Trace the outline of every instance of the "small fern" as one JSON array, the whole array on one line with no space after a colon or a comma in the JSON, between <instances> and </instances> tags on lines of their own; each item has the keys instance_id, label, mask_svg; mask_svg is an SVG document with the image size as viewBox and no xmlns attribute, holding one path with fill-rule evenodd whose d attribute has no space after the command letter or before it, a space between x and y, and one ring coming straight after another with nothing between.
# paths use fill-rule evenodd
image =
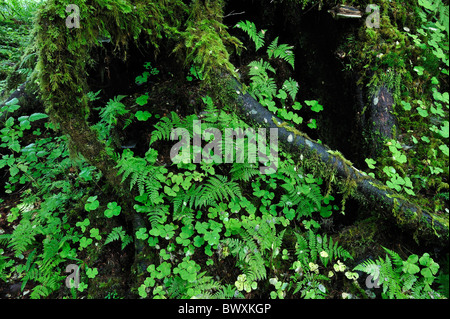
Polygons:
<instances>
[{"instance_id":1,"label":"small fern","mask_svg":"<svg viewBox=\"0 0 450 319\"><path fill-rule=\"evenodd\" d=\"M294 47L286 44L282 44L278 45L278 37L276 37L267 48L267 53L270 59L271 58L279 58L285 61L291 65L294 70L295 66L294 68L295 57L293 51Z\"/></svg>"},{"instance_id":2,"label":"small fern","mask_svg":"<svg viewBox=\"0 0 450 319\"><path fill-rule=\"evenodd\" d=\"M298 179L294 179L294 182L289 179L282 186L286 190L286 194L282 194L280 201L279 206L284 207L293 207L295 210L297 218L299 219L303 217L310 217L312 213L320 210L321 205L323 198L323 196L319 185L313 183L309 184L305 183Z\"/></svg>"},{"instance_id":3,"label":"small fern","mask_svg":"<svg viewBox=\"0 0 450 319\"><path fill-rule=\"evenodd\" d=\"M108 235L105 241L104 245L106 245L114 241L121 240L122 243L121 248L122 250L129 244L133 241L133 239L130 235L126 234L125 230L123 230L122 226L120 226L112 229L110 233Z\"/></svg>"},{"instance_id":4,"label":"small fern","mask_svg":"<svg viewBox=\"0 0 450 319\"><path fill-rule=\"evenodd\" d=\"M316 263L319 259L326 268L330 261L338 259L343 259L344 261L348 259L353 259L350 253L337 243L333 241L331 237L328 238L326 234L324 235L316 234L310 229L306 236L295 233L297 238L296 253L298 260L302 263L303 267L308 267L308 263L311 262ZM326 252L325 258L320 254L322 251Z\"/></svg>"},{"instance_id":5,"label":"small fern","mask_svg":"<svg viewBox=\"0 0 450 319\"><path fill-rule=\"evenodd\" d=\"M289 94L293 101L295 101L296 97L297 94L299 89L299 85L297 81L296 81L291 78L290 78L284 82L282 88Z\"/></svg>"},{"instance_id":6,"label":"small fern","mask_svg":"<svg viewBox=\"0 0 450 319\"><path fill-rule=\"evenodd\" d=\"M247 182L251 180L254 176L258 176L260 173L259 169L258 169L256 164L252 163L244 162L246 163L233 163L233 165L230 171L231 175L234 180L241 180Z\"/></svg>"},{"instance_id":7,"label":"small fern","mask_svg":"<svg viewBox=\"0 0 450 319\"><path fill-rule=\"evenodd\" d=\"M34 225L27 219L23 219L13 232L10 237L9 243L8 247L13 247L16 256L20 255L30 248L30 245L34 243L35 238L38 234L42 233L42 227L39 225Z\"/></svg>"},{"instance_id":8,"label":"small fern","mask_svg":"<svg viewBox=\"0 0 450 319\"><path fill-rule=\"evenodd\" d=\"M211 299L225 299L240 298L244 298L244 296L238 291L237 291L235 286L230 284L229 284L222 286L220 290L218 290L215 294L211 296Z\"/></svg>"},{"instance_id":9,"label":"small fern","mask_svg":"<svg viewBox=\"0 0 450 319\"><path fill-rule=\"evenodd\" d=\"M237 257L238 261L237 265L245 274L248 281L261 280L267 278L267 271L266 267L272 268L274 266L271 263L274 257L279 255L285 231L277 232L275 225L276 218L266 216L242 224L242 228L238 232L240 238L228 238L223 240L223 244L229 248L231 254Z\"/></svg>"},{"instance_id":10,"label":"small fern","mask_svg":"<svg viewBox=\"0 0 450 319\"><path fill-rule=\"evenodd\" d=\"M126 109L126 106L120 101L127 96L122 95L118 95L108 101L104 108L96 108L96 110L100 110L99 115L101 119L100 122L93 126L98 132L100 140L108 140L111 134L112 129L117 125L119 117L125 115L130 111Z\"/></svg>"},{"instance_id":11,"label":"small fern","mask_svg":"<svg viewBox=\"0 0 450 319\"><path fill-rule=\"evenodd\" d=\"M240 21L234 26L241 29L249 35L250 39L254 42L256 49L256 51L260 49L260 48L264 46L264 38L266 30L262 30L258 31L254 23L249 21Z\"/></svg>"},{"instance_id":12,"label":"small fern","mask_svg":"<svg viewBox=\"0 0 450 319\"><path fill-rule=\"evenodd\" d=\"M174 127L179 127L180 122L180 118L178 116L175 112L171 112L170 114L171 116L162 117L154 126L155 130L152 132L150 142L149 144L152 145L155 141L160 140L169 140L171 132Z\"/></svg>"},{"instance_id":13,"label":"small fern","mask_svg":"<svg viewBox=\"0 0 450 319\"><path fill-rule=\"evenodd\" d=\"M195 202L195 206L199 207L210 206L223 201L228 200L235 197L242 197L241 191L239 186L236 182L232 181L228 181L226 176L217 175L209 178L207 183L202 187L201 191L198 192L199 197Z\"/></svg>"},{"instance_id":14,"label":"small fern","mask_svg":"<svg viewBox=\"0 0 450 319\"><path fill-rule=\"evenodd\" d=\"M277 92L277 88L275 80L268 75L268 71L275 72L275 70L268 62L262 60L258 61L254 61L249 64L250 69L249 73L251 77L251 82L249 86L249 93L260 100L267 99L272 99Z\"/></svg>"},{"instance_id":15,"label":"small fern","mask_svg":"<svg viewBox=\"0 0 450 319\"><path fill-rule=\"evenodd\" d=\"M418 299L433 299L442 297L438 293L431 288L434 278L430 275L432 274L427 265L422 264L422 258L420 264L426 267L421 270L416 263L419 259L417 255L412 255L405 261L400 257L398 253L383 247L387 254L384 259L380 257L376 260L369 259L364 261L355 267L354 270L362 271L368 274L376 284L382 286L382 297L392 299L407 299L411 298ZM439 266L429 258L430 264L434 264L436 270ZM422 276L419 276L419 270Z\"/></svg>"},{"instance_id":16,"label":"small fern","mask_svg":"<svg viewBox=\"0 0 450 319\"><path fill-rule=\"evenodd\" d=\"M247 278L247 280L252 281L266 279L267 273L265 266L265 262L260 250L259 250L257 245L253 238L246 236L245 232L241 232L240 235L247 238L243 240L236 238L228 238L224 240L224 244L229 248L231 254L237 257L238 261L237 266L242 269Z\"/></svg>"},{"instance_id":17,"label":"small fern","mask_svg":"<svg viewBox=\"0 0 450 319\"><path fill-rule=\"evenodd\" d=\"M151 200L157 201L159 195L159 191L162 186L160 182L164 177L164 174L167 170L163 167L154 165L157 152L151 149L146 154L146 158L135 157L131 150L125 149L122 154L117 163L118 175L122 175L122 182L129 178L130 180L130 191L136 184L138 188L140 195L147 194Z\"/></svg>"}]
</instances>

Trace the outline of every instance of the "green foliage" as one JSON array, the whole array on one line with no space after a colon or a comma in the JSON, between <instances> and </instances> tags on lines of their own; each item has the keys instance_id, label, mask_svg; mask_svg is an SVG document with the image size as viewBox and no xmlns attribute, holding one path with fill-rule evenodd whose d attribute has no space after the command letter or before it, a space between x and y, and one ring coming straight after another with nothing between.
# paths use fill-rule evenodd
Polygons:
<instances>
[{"instance_id":1,"label":"green foliage","mask_svg":"<svg viewBox=\"0 0 450 319\"><path fill-rule=\"evenodd\" d=\"M193 137L193 120L202 119L202 128L247 128L231 107L218 108L211 97L203 96L204 112L182 118L174 111L153 124L149 146L145 154L125 149L118 152L110 147L119 129L132 124L132 120L147 121L152 114L144 109L132 113L125 96L118 95L98 109L99 122L93 126L107 146L122 182L131 192L126 206L101 184L100 173L84 161L69 158L66 138L55 136L43 128L49 129L45 114L37 113L17 118L11 115L19 108L16 100L1 107L5 127L0 131L3 149L0 166L7 176L5 191L9 194L27 185L20 204L12 208L6 220L15 226L12 232L0 235L0 280L20 279L23 288L33 282L31 298L47 297L63 286L63 266L69 263L96 262L100 247L120 241L122 251L135 240L136 255L148 257L149 264L146 275L132 291L142 298L241 298L246 297L297 298L327 298L333 290L343 292L342 283L346 279L356 286L357 273L348 270L343 262L353 257L328 234L319 233L321 225L340 208L334 204L330 186L307 169L308 165L293 160L287 153L281 152L278 170L269 175L261 174L256 164L247 162L219 165L213 162L194 163L189 161L171 165L166 159L167 143L174 128L185 128ZM100 32L110 32L117 46L126 45L129 37L141 37L141 25L157 51L157 39L166 36L176 43L174 50L181 53L193 79L204 80L226 69L234 71L225 46L241 47L239 41L229 35L221 21L221 1L192 1L188 7L181 1L137 1L133 8L125 1L93 1L91 10L84 10L86 21L100 21L91 12L106 8L104 24L87 24L78 35L81 41L48 20L62 9L51 0L38 17L44 32L39 34L39 82L50 113L61 124L75 113L73 123L90 119L88 101L95 101L99 92L83 95L84 60ZM267 48L268 61L261 59L250 63L249 73L252 81L248 90L274 113L296 124L303 124L303 119L299 114L303 104L296 101L300 86L293 78L277 80L274 59L292 69L295 63L291 45L279 44L277 37ZM395 270L390 272L388 258L379 261L387 279L404 272L404 287L410 287L411 296L420 297L432 284L439 268L429 255L412 256L403 262L390 251ZM436 105L417 115L426 119L433 115L443 118L448 96L437 89L434 93ZM247 21L239 27L248 33L258 49L264 47L264 32L258 32L255 25ZM134 214L146 217L137 229L129 229L117 223ZM146 83L160 71L147 62L146 71L135 79L138 84ZM97 280L103 269L85 264L86 280ZM393 142L391 151L396 166L404 163L403 151ZM448 123L435 124L431 133L448 139ZM390 171L392 184L408 190L413 179L402 181ZM322 112L323 106L317 100L308 100L303 103L313 112ZM143 93L131 102L145 107L151 93ZM398 289L385 279L386 296L399 295ZM438 141L436 151L448 156L448 150ZM77 290L82 294L89 286L84 281ZM415 69L425 76L429 66ZM315 119L310 120L307 126L316 127ZM81 102L71 108L67 106L74 101ZM67 50L61 48L60 40L68 46ZM248 136L243 151L248 152ZM67 60L59 61L58 57L67 55ZM367 263L369 272L376 268Z\"/></svg>"},{"instance_id":2,"label":"green foliage","mask_svg":"<svg viewBox=\"0 0 450 319\"><path fill-rule=\"evenodd\" d=\"M190 16L187 20L186 24L186 29L182 31L178 29L171 29L173 36L177 38L181 37L184 41L178 42L173 51L183 56L185 65L194 65L198 67L196 71L207 82L211 81L211 76L220 74L217 71L227 71L228 73L235 74L234 68L229 59L229 52L226 46L233 47L237 50L241 49L241 44L239 40L228 33L227 28L221 21L223 1L192 1L190 8Z\"/></svg>"},{"instance_id":3,"label":"green foliage","mask_svg":"<svg viewBox=\"0 0 450 319\"><path fill-rule=\"evenodd\" d=\"M11 210L7 222L13 231L0 235L0 245L4 246L3 253L7 250L14 259L5 258L0 254L0 278L7 282L14 278L19 278L22 292L31 283L30 298L46 298L64 286L64 267L69 263L78 263L79 254L90 246L93 240L101 240L99 229L94 227L88 229L91 225L91 219L80 217L74 219L70 212L74 209L75 203L86 203L80 206L80 212L97 210L99 203L97 196L88 194L87 182L97 182L100 175L97 170L82 160L69 158L66 138L54 135L47 120L48 115L37 113L16 117L15 112L21 108L17 103L17 99L13 99L1 108L5 126L0 132L2 142L1 149L0 168L7 168L4 185L6 193L16 192L25 185L27 189Z\"/></svg>"},{"instance_id":4,"label":"green foliage","mask_svg":"<svg viewBox=\"0 0 450 319\"><path fill-rule=\"evenodd\" d=\"M261 59L260 61L254 61L248 64L250 68L249 73L251 77L250 92L254 94L260 101L266 99L271 100L274 96L276 94L277 88L275 80L268 75L268 71L275 73L275 69L270 65L270 63Z\"/></svg>"},{"instance_id":5,"label":"green foliage","mask_svg":"<svg viewBox=\"0 0 450 319\"><path fill-rule=\"evenodd\" d=\"M119 239L122 243L121 246L122 250L129 244L133 241L133 239L130 235L126 234L125 230L123 230L122 226L120 226L112 229L110 233L108 235L104 243L106 245L114 241L118 241Z\"/></svg>"},{"instance_id":6,"label":"green foliage","mask_svg":"<svg viewBox=\"0 0 450 319\"><path fill-rule=\"evenodd\" d=\"M294 47L286 44L282 44L278 45L278 37L276 37L267 48L267 52L269 59L274 58L279 58L284 60L291 65L291 66L294 70L294 61L295 59L293 51L292 51Z\"/></svg>"},{"instance_id":7,"label":"green foliage","mask_svg":"<svg viewBox=\"0 0 450 319\"><path fill-rule=\"evenodd\" d=\"M436 291L431 288L439 268L439 265L431 259L428 253L424 253L420 258L416 255L410 255L405 262L397 253L384 247L387 253L385 259L380 257L376 260L369 259L358 265L353 269L365 272L372 277L373 281L382 286L382 297L392 299L405 299L409 298L420 299L434 299L442 297Z\"/></svg>"},{"instance_id":8,"label":"green foliage","mask_svg":"<svg viewBox=\"0 0 450 319\"><path fill-rule=\"evenodd\" d=\"M114 216L119 216L121 211L121 207L115 202L111 202L107 204L107 208L104 212L104 215L108 218L110 218Z\"/></svg>"},{"instance_id":9,"label":"green foliage","mask_svg":"<svg viewBox=\"0 0 450 319\"><path fill-rule=\"evenodd\" d=\"M413 197L430 211L448 211L448 204L441 199L448 196L448 107L449 41L448 6L442 1L421 0L410 9L397 10L403 13L389 21L386 18L384 31L374 33L373 42L382 43L388 38L396 38L398 42L384 45L375 60L366 56L364 63L368 63L375 72L370 81L369 86L379 88L380 84L385 85L393 94L395 103L393 112L397 119L395 138L384 141L385 148L376 161L378 165L371 165L372 176L384 181L388 187L408 197ZM409 19L409 11L413 11L414 19ZM410 63L405 63L407 56ZM372 39L366 41L372 44ZM403 26L401 30L398 26Z\"/></svg>"},{"instance_id":10,"label":"green foliage","mask_svg":"<svg viewBox=\"0 0 450 319\"><path fill-rule=\"evenodd\" d=\"M237 265L243 271L245 276L242 284L244 288L247 281L251 287L252 282L265 279L267 276L266 266L273 266L270 264L265 264L279 254L285 230L277 235L274 223L274 218L267 217L262 219L258 218L254 220L247 220L238 231L240 238L232 238L225 239L223 243L227 246L231 254L237 257L238 261Z\"/></svg>"},{"instance_id":11,"label":"green foliage","mask_svg":"<svg viewBox=\"0 0 450 319\"><path fill-rule=\"evenodd\" d=\"M30 22L34 14L43 1L41 0L7 0L9 1L2 0L0 3L0 18L5 20L14 19L21 20L25 22Z\"/></svg>"},{"instance_id":12,"label":"green foliage","mask_svg":"<svg viewBox=\"0 0 450 319\"><path fill-rule=\"evenodd\" d=\"M151 62L146 62L144 65L144 67L149 71L145 71L140 75L135 78L135 82L138 84L142 84L147 82L150 76L155 76L159 74L159 70L158 69L151 66Z\"/></svg>"},{"instance_id":13,"label":"green foliage","mask_svg":"<svg viewBox=\"0 0 450 319\"><path fill-rule=\"evenodd\" d=\"M343 259L344 261L348 259L353 259L349 252L342 247L330 237L325 234L323 236L316 234L310 229L307 236L302 236L296 233L297 241L296 253L298 261L302 264L303 267L310 266L309 262L316 263L319 259L325 268L328 264L335 259Z\"/></svg>"},{"instance_id":14,"label":"green foliage","mask_svg":"<svg viewBox=\"0 0 450 319\"><path fill-rule=\"evenodd\" d=\"M129 113L124 104L120 102L126 96L120 95L109 100L105 107L101 108L99 115L101 119L99 123L98 123L93 127L99 132L99 136L101 140L108 140L111 134L111 130L117 126L119 117Z\"/></svg>"},{"instance_id":15,"label":"green foliage","mask_svg":"<svg viewBox=\"0 0 450 319\"><path fill-rule=\"evenodd\" d=\"M291 78L284 80L282 87L278 90L276 78L272 77L276 75L277 71L269 62L262 59L253 61L248 64L249 70L250 82L248 88L249 93L272 112L284 120L291 121L298 125L303 124L303 117L297 113L302 107L301 103L296 101L296 97L299 90L299 85L297 81ZM293 52L293 46L286 44L278 44L278 36L267 47L266 52L269 60L279 59L285 62L294 70L295 56ZM255 43L257 50L264 46L264 39L265 30L257 33L254 23L247 21L241 21L235 26L244 30ZM323 108L318 101L313 100L304 102L309 106L313 112L321 112ZM311 119L306 125L311 129L317 129L316 119ZM290 107L293 111L289 110L289 104L288 95L293 103Z\"/></svg>"},{"instance_id":16,"label":"green foliage","mask_svg":"<svg viewBox=\"0 0 450 319\"><path fill-rule=\"evenodd\" d=\"M256 51L260 49L260 48L264 46L264 38L266 30L262 30L258 31L254 23L250 21L239 21L234 27L239 28L246 32L250 38L254 43L256 48Z\"/></svg>"},{"instance_id":17,"label":"green foliage","mask_svg":"<svg viewBox=\"0 0 450 319\"><path fill-rule=\"evenodd\" d=\"M132 151L128 149L124 150L117 163L118 170L118 174L122 175L122 182L129 177L130 191L136 184L138 188L140 195L147 193L151 200L156 200L156 203L158 203L159 190L162 186L161 182L164 177L163 173L167 171L164 167L152 165L156 162L156 154L154 150L150 148L147 152L145 158L135 157Z\"/></svg>"},{"instance_id":18,"label":"green foliage","mask_svg":"<svg viewBox=\"0 0 450 319\"><path fill-rule=\"evenodd\" d=\"M292 264L292 268L296 271L292 278L292 284L296 284L295 292L300 292L302 297L309 299L321 299L326 297L327 290L324 284L332 279L337 277L339 272L344 272L346 268L345 264L341 260L353 259L350 253L329 237L326 234L322 236L310 230L303 236L295 232L297 239L296 250L297 260ZM348 279L357 279L357 277L351 277L348 273L344 273ZM335 261L332 268L328 267Z\"/></svg>"}]
</instances>

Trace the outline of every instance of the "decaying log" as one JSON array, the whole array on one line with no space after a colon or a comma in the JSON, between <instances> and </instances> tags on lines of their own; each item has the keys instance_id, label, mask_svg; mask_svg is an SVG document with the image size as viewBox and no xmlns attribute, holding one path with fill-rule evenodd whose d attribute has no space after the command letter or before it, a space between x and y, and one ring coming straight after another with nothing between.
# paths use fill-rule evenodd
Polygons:
<instances>
[{"instance_id":1,"label":"decaying log","mask_svg":"<svg viewBox=\"0 0 450 319\"><path fill-rule=\"evenodd\" d=\"M290 150L308 157L316 157L332 169L336 169L336 175L343 179L343 183L350 180L356 184L356 191L363 196L366 201L372 204L371 208L381 216L393 222L403 230L410 232L416 241L433 241L436 245L439 241L442 245L448 242L448 220L441 219L437 216L423 209L384 185L380 182L354 167L344 158L323 145L319 144L303 135L298 134L286 127L280 127L281 121L253 98L250 94L243 92L242 85L233 79L231 84L237 93L236 104L243 114L251 120L269 128L278 128L278 138Z\"/></svg>"}]
</instances>

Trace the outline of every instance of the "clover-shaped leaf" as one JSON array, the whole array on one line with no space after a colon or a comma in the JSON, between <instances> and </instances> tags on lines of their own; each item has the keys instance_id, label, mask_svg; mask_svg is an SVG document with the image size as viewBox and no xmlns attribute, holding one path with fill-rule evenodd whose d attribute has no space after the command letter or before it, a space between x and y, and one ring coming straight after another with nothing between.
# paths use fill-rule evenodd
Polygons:
<instances>
[{"instance_id":1,"label":"clover-shaped leaf","mask_svg":"<svg viewBox=\"0 0 450 319\"><path fill-rule=\"evenodd\" d=\"M407 260L405 261L403 261L403 266L402 268L403 272L410 274L415 274L419 272L420 270L419 265L418 267L417 263L419 259L418 256L414 254L414 255L409 256Z\"/></svg>"},{"instance_id":2,"label":"clover-shaped leaf","mask_svg":"<svg viewBox=\"0 0 450 319\"><path fill-rule=\"evenodd\" d=\"M147 233L147 229L145 227L141 227L136 233L136 238L139 239L144 240L148 238L150 236Z\"/></svg>"},{"instance_id":3,"label":"clover-shaped leaf","mask_svg":"<svg viewBox=\"0 0 450 319\"><path fill-rule=\"evenodd\" d=\"M244 288L244 282L238 281L237 282L236 280L235 285L238 290L238 291L242 291Z\"/></svg>"},{"instance_id":4,"label":"clover-shaped leaf","mask_svg":"<svg viewBox=\"0 0 450 319\"><path fill-rule=\"evenodd\" d=\"M375 169L375 166L374 166L376 163L376 161L370 158L366 158L365 161L370 169Z\"/></svg>"},{"instance_id":5,"label":"clover-shaped leaf","mask_svg":"<svg viewBox=\"0 0 450 319\"><path fill-rule=\"evenodd\" d=\"M156 237L149 237L147 243L148 241L148 243L150 247L154 247L159 243L159 239Z\"/></svg>"},{"instance_id":6,"label":"clover-shaped leaf","mask_svg":"<svg viewBox=\"0 0 450 319\"><path fill-rule=\"evenodd\" d=\"M110 218L114 216L119 216L119 215L121 211L121 207L115 202L111 202L107 204L107 208L104 212L104 215L108 218Z\"/></svg>"},{"instance_id":7,"label":"clover-shaped leaf","mask_svg":"<svg viewBox=\"0 0 450 319\"><path fill-rule=\"evenodd\" d=\"M318 271L319 265L312 262L311 261L308 265L311 271L314 271L312 272Z\"/></svg>"},{"instance_id":8,"label":"clover-shaped leaf","mask_svg":"<svg viewBox=\"0 0 450 319\"><path fill-rule=\"evenodd\" d=\"M82 237L80 241L80 248L78 249L82 250L82 249L87 247L93 242L92 238Z\"/></svg>"},{"instance_id":9,"label":"clover-shaped leaf","mask_svg":"<svg viewBox=\"0 0 450 319\"><path fill-rule=\"evenodd\" d=\"M97 200L97 196L92 196L90 197L89 197L86 204L85 205L85 210L89 212L90 211L92 211L98 208L99 206L99 201Z\"/></svg>"},{"instance_id":10,"label":"clover-shaped leaf","mask_svg":"<svg viewBox=\"0 0 450 319\"><path fill-rule=\"evenodd\" d=\"M146 287L147 288L145 284L142 284L138 289L139 296L143 298L146 298L148 295L146 291Z\"/></svg>"},{"instance_id":11,"label":"clover-shaped leaf","mask_svg":"<svg viewBox=\"0 0 450 319\"><path fill-rule=\"evenodd\" d=\"M434 275L438 272L439 268L439 265L432 259L428 253L424 253L424 254L419 260L419 261L421 265L426 267L421 270L421 274L428 280L433 279Z\"/></svg>"},{"instance_id":12,"label":"clover-shaped leaf","mask_svg":"<svg viewBox=\"0 0 450 319\"><path fill-rule=\"evenodd\" d=\"M147 111L137 111L135 115L137 119L137 120L142 121L146 121L153 115Z\"/></svg>"},{"instance_id":13,"label":"clover-shaped leaf","mask_svg":"<svg viewBox=\"0 0 450 319\"><path fill-rule=\"evenodd\" d=\"M140 96L136 99L136 103L140 105L141 106L145 105L145 103L146 105L149 97L147 94L145 94ZM142 112L143 111L138 111L136 114L136 118L138 112ZM139 117L138 120L140 120Z\"/></svg>"},{"instance_id":14,"label":"clover-shaped leaf","mask_svg":"<svg viewBox=\"0 0 450 319\"><path fill-rule=\"evenodd\" d=\"M96 268L91 268L87 267L86 272L86 276L87 274L88 278L95 278L98 273L98 269Z\"/></svg>"},{"instance_id":15,"label":"clover-shaped leaf","mask_svg":"<svg viewBox=\"0 0 450 319\"><path fill-rule=\"evenodd\" d=\"M205 242L204 238L200 236L196 236L194 239L194 246L199 247L201 247L204 243Z\"/></svg>"},{"instance_id":16,"label":"clover-shaped leaf","mask_svg":"<svg viewBox=\"0 0 450 319\"><path fill-rule=\"evenodd\" d=\"M345 271L345 276L349 279L351 280L355 280L359 278L359 277L358 273L354 272L347 271L346 273Z\"/></svg>"},{"instance_id":17,"label":"clover-shaped leaf","mask_svg":"<svg viewBox=\"0 0 450 319\"><path fill-rule=\"evenodd\" d=\"M315 112L319 112L323 110L323 106L318 103L318 101L314 100L305 100L304 103L311 107L311 110Z\"/></svg>"},{"instance_id":18,"label":"clover-shaped leaf","mask_svg":"<svg viewBox=\"0 0 450 319\"><path fill-rule=\"evenodd\" d=\"M167 262L164 262L160 264L157 269L160 271L159 278L160 276L160 280L161 279L170 275L171 271L171 264Z\"/></svg>"},{"instance_id":19,"label":"clover-shaped leaf","mask_svg":"<svg viewBox=\"0 0 450 319\"><path fill-rule=\"evenodd\" d=\"M99 229L97 228L94 228L90 229L90 237L94 238L98 240L101 240L101 237L99 233Z\"/></svg>"},{"instance_id":20,"label":"clover-shaped leaf","mask_svg":"<svg viewBox=\"0 0 450 319\"><path fill-rule=\"evenodd\" d=\"M90 222L88 218L84 219L83 221L79 222L76 223L76 226L81 227L82 232L85 232L86 228L86 227L90 225Z\"/></svg>"},{"instance_id":21,"label":"clover-shaped leaf","mask_svg":"<svg viewBox=\"0 0 450 319\"><path fill-rule=\"evenodd\" d=\"M335 271L337 272L342 271L340 272L344 272L346 268L346 265L344 264L339 260L338 260L336 265L335 263L333 266Z\"/></svg>"}]
</instances>

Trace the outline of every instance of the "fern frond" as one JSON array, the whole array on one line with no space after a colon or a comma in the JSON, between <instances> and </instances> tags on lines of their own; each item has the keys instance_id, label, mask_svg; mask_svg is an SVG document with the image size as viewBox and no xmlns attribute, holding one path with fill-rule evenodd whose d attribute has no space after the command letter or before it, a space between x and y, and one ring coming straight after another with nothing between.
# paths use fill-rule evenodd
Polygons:
<instances>
[{"instance_id":1,"label":"fern frond","mask_svg":"<svg viewBox=\"0 0 450 319\"><path fill-rule=\"evenodd\" d=\"M286 44L282 44L278 45L278 38L277 36L268 47L267 52L269 58L279 58L284 60L289 63L292 67L294 70L294 64L295 58L293 50L294 47Z\"/></svg>"},{"instance_id":2,"label":"fern frond","mask_svg":"<svg viewBox=\"0 0 450 319\"><path fill-rule=\"evenodd\" d=\"M295 207L298 219L305 216L310 217L312 213L320 209L323 196L320 187L316 184L303 184L302 182L298 182L298 184L293 184L292 182L283 184L282 187L288 192L282 195L280 201L279 205L283 207Z\"/></svg>"},{"instance_id":3,"label":"fern frond","mask_svg":"<svg viewBox=\"0 0 450 319\"><path fill-rule=\"evenodd\" d=\"M258 61L256 60L249 63L249 75L252 77L268 77L268 71L269 71L275 74L276 72L275 68L273 68L269 62L265 61L261 59Z\"/></svg>"},{"instance_id":4,"label":"fern frond","mask_svg":"<svg viewBox=\"0 0 450 319\"><path fill-rule=\"evenodd\" d=\"M308 242L305 237L297 233L294 233L296 237L297 241L296 242L295 249L297 257L298 260L301 261L308 257L309 255L309 247Z\"/></svg>"},{"instance_id":5,"label":"fern frond","mask_svg":"<svg viewBox=\"0 0 450 319\"><path fill-rule=\"evenodd\" d=\"M223 286L222 285L221 289L216 292L211 298L214 299L225 299L240 298L244 298L244 296L238 291L237 290L235 286L230 284L227 284Z\"/></svg>"},{"instance_id":6,"label":"fern frond","mask_svg":"<svg viewBox=\"0 0 450 319\"><path fill-rule=\"evenodd\" d=\"M34 287L30 295L30 298L33 299L39 299L42 297L47 297L51 292L51 290L43 285L38 285Z\"/></svg>"},{"instance_id":7,"label":"fern frond","mask_svg":"<svg viewBox=\"0 0 450 319\"><path fill-rule=\"evenodd\" d=\"M14 249L16 256L21 254L26 251L29 247L35 240L35 236L40 233L42 226L38 225L32 225L29 219L23 219L13 232L10 239L8 247L12 247Z\"/></svg>"},{"instance_id":8,"label":"fern frond","mask_svg":"<svg viewBox=\"0 0 450 319\"><path fill-rule=\"evenodd\" d=\"M135 157L130 150L127 149L123 151L122 155L117 162L118 175L122 175L122 182L129 178L130 180L130 191L136 184L138 188L140 195L147 193L149 197L158 205L156 201L159 195L159 189L163 187L160 182L161 172L165 169L162 167L153 165L152 160L150 163L148 157L145 158Z\"/></svg>"},{"instance_id":9,"label":"fern frond","mask_svg":"<svg viewBox=\"0 0 450 319\"><path fill-rule=\"evenodd\" d=\"M308 237L310 252L310 257L312 262L316 262L319 250L317 246L318 246L316 234L312 231L309 231Z\"/></svg>"},{"instance_id":10,"label":"fern frond","mask_svg":"<svg viewBox=\"0 0 450 319\"><path fill-rule=\"evenodd\" d=\"M299 89L299 85L298 82L291 78L290 78L284 82L282 87L285 91L289 92L288 93L294 102Z\"/></svg>"},{"instance_id":11,"label":"fern frond","mask_svg":"<svg viewBox=\"0 0 450 319\"><path fill-rule=\"evenodd\" d=\"M133 241L132 237L126 234L125 230L123 230L122 226L120 226L112 229L110 233L108 235L105 241L104 245L106 245L112 242L117 240L121 240L122 242L122 250L130 243Z\"/></svg>"},{"instance_id":12,"label":"fern frond","mask_svg":"<svg viewBox=\"0 0 450 319\"><path fill-rule=\"evenodd\" d=\"M260 48L264 46L264 37L266 30L262 30L258 32L256 27L254 23L249 21L240 21L234 26L241 29L246 32L249 36L251 40L255 43L256 51L260 49Z\"/></svg>"},{"instance_id":13,"label":"fern frond","mask_svg":"<svg viewBox=\"0 0 450 319\"><path fill-rule=\"evenodd\" d=\"M262 280L266 279L267 275L264 258L261 254L256 253L250 255L247 261L248 267L243 268L243 271L246 276L247 280L251 281L255 281Z\"/></svg>"},{"instance_id":14,"label":"fern frond","mask_svg":"<svg viewBox=\"0 0 450 319\"><path fill-rule=\"evenodd\" d=\"M399 254L391 250L384 247L383 248L392 259L393 264L397 267L395 268L399 268L403 267L403 261Z\"/></svg>"},{"instance_id":15,"label":"fern frond","mask_svg":"<svg viewBox=\"0 0 450 319\"><path fill-rule=\"evenodd\" d=\"M10 241L12 235L10 234L0 234L0 245L7 245Z\"/></svg>"},{"instance_id":16,"label":"fern frond","mask_svg":"<svg viewBox=\"0 0 450 319\"><path fill-rule=\"evenodd\" d=\"M356 270L364 272L373 277L374 281L378 279L380 275L380 268L381 268L377 263L377 262L371 259L369 259L362 262L355 267L354 266L354 270Z\"/></svg>"},{"instance_id":17,"label":"fern frond","mask_svg":"<svg viewBox=\"0 0 450 319\"><path fill-rule=\"evenodd\" d=\"M171 118L168 116L161 118L154 126L155 130L152 132L151 137L149 144L152 145L155 141L160 140L169 140L171 132L174 127L179 127L180 121L179 117L178 116L175 112L171 112Z\"/></svg>"},{"instance_id":18,"label":"fern frond","mask_svg":"<svg viewBox=\"0 0 450 319\"><path fill-rule=\"evenodd\" d=\"M249 84L249 93L260 101L264 100L265 99L272 99L275 94L276 94L277 90L276 81L272 78L265 78L259 77Z\"/></svg>"},{"instance_id":19,"label":"fern frond","mask_svg":"<svg viewBox=\"0 0 450 319\"><path fill-rule=\"evenodd\" d=\"M207 184L202 187L201 192L199 192L199 196L194 205L198 207L211 206L216 203L236 197L242 197L241 191L239 186L236 182L232 181L228 181L227 176L218 175L216 176L211 176L208 180Z\"/></svg>"},{"instance_id":20,"label":"fern frond","mask_svg":"<svg viewBox=\"0 0 450 319\"><path fill-rule=\"evenodd\" d=\"M169 214L169 206L167 205L146 205L144 206L135 204L134 207L138 212L142 212L147 214L147 217L152 226L153 227L154 227L158 224L163 222L168 214ZM148 199L149 203L152 203L152 200L150 198Z\"/></svg>"},{"instance_id":21,"label":"fern frond","mask_svg":"<svg viewBox=\"0 0 450 319\"><path fill-rule=\"evenodd\" d=\"M232 177L232 179L237 180L242 180L246 182L247 182L255 176L257 176L260 174L259 170L256 165L257 164L251 163L238 163L234 162L232 167L230 171L230 173Z\"/></svg>"}]
</instances>

